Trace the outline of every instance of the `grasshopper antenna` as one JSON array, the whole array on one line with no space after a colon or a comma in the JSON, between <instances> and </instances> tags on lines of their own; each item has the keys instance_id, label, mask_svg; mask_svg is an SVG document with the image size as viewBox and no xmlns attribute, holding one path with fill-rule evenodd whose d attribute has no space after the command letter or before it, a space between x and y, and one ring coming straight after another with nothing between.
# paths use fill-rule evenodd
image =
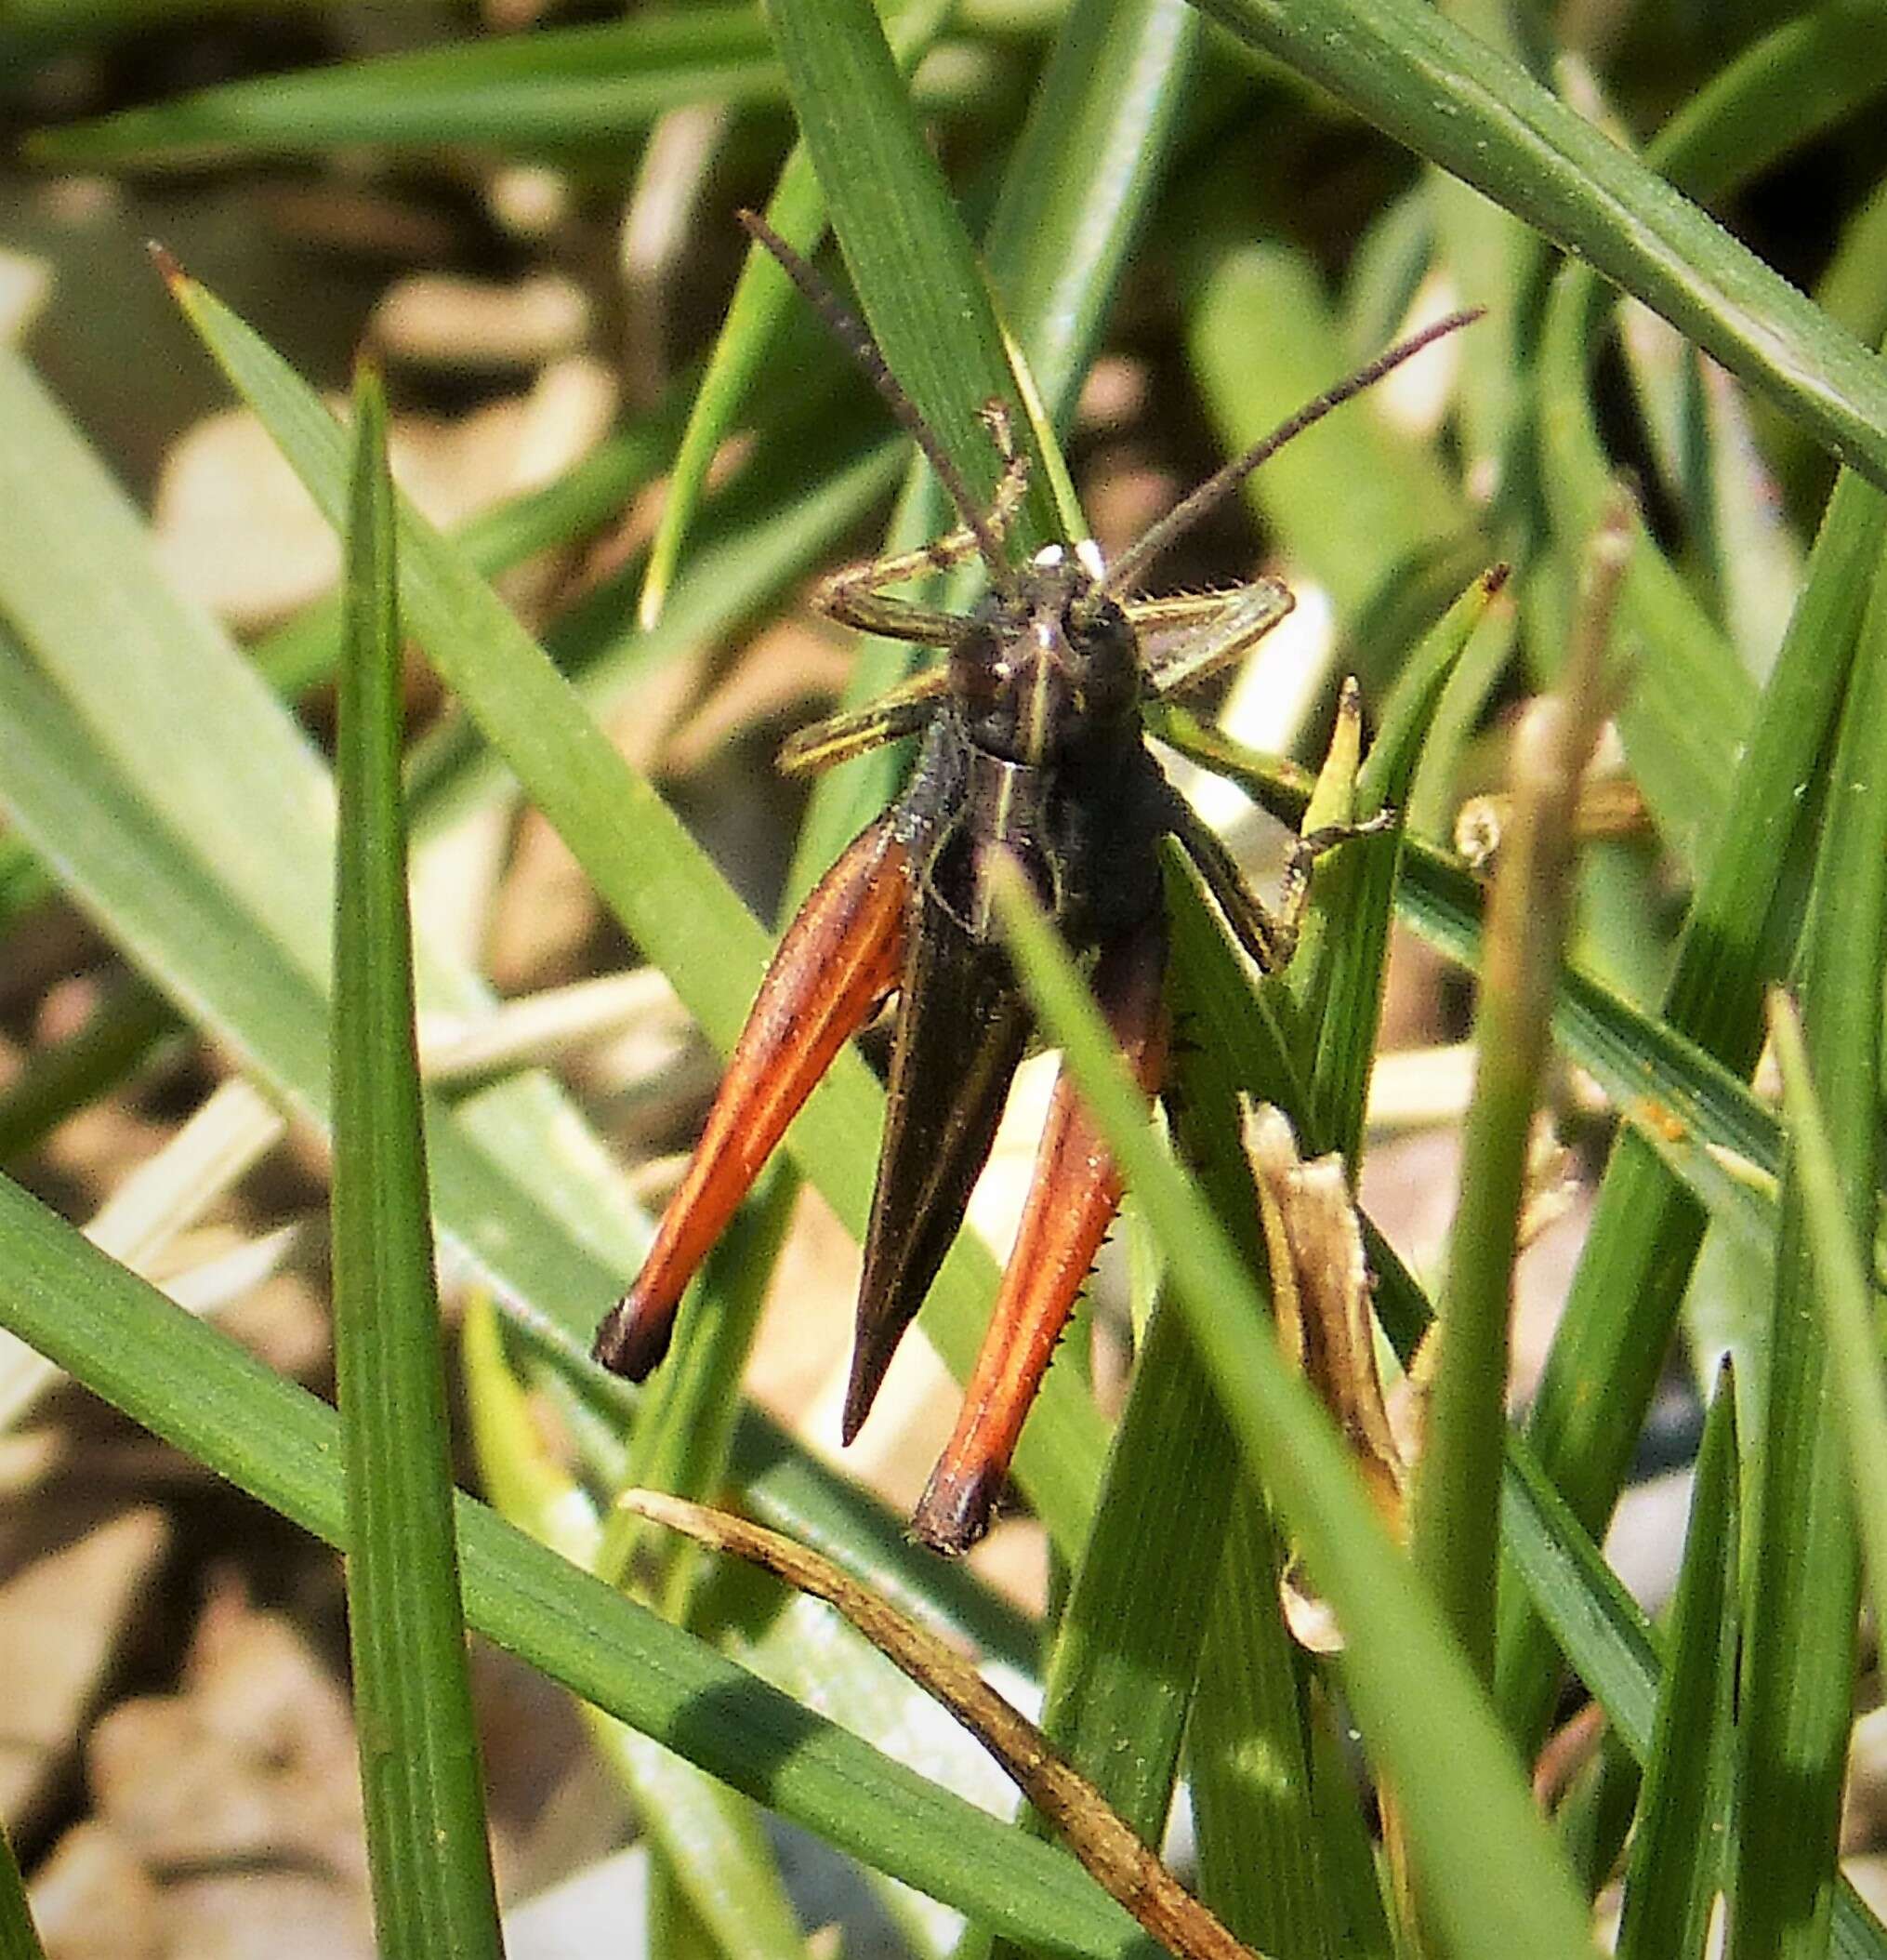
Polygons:
<instances>
[{"instance_id":1,"label":"grasshopper antenna","mask_svg":"<svg viewBox=\"0 0 1887 1960\"><path fill-rule=\"evenodd\" d=\"M1435 341L1482 317L1485 308L1454 312L1396 345L1296 412L1249 449L1217 471L1155 523L1109 567L1099 589L1115 596L1134 587L1147 568L1170 543L1202 519L1281 447Z\"/></svg>"},{"instance_id":2,"label":"grasshopper antenna","mask_svg":"<svg viewBox=\"0 0 1887 1960\"><path fill-rule=\"evenodd\" d=\"M755 212L742 208L736 217L753 239L767 250L863 368L901 425L920 448L967 527L996 589L1006 593L1013 589L1014 577L996 532L940 440L891 373L864 324L842 303L804 258Z\"/></svg>"}]
</instances>

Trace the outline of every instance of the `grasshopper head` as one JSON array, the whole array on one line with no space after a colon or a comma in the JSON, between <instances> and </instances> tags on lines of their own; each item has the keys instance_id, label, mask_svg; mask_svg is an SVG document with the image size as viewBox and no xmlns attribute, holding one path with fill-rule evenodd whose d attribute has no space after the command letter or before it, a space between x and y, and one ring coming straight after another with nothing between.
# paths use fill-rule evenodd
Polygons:
<instances>
[{"instance_id":1,"label":"grasshopper head","mask_svg":"<svg viewBox=\"0 0 1887 1960\"><path fill-rule=\"evenodd\" d=\"M1141 697L1142 675L1136 635L1124 609L1101 589L1098 552L1088 543L1069 553L1058 545L1046 548L1028 564L1009 594L991 594L970 632L951 652L951 692L961 706L971 741L1008 761L1038 767L1117 733L1134 716Z\"/></svg>"}]
</instances>

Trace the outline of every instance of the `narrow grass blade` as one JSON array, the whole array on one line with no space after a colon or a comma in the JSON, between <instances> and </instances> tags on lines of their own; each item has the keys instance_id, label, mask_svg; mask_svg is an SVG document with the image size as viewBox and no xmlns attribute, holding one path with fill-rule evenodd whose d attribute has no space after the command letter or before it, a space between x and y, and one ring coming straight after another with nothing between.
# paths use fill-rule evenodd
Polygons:
<instances>
[{"instance_id":1,"label":"narrow grass blade","mask_svg":"<svg viewBox=\"0 0 1887 1960\"><path fill-rule=\"evenodd\" d=\"M1868 1568L1877 1623L1887 1625L1887 1402L1873 1292L1841 1202L1841 1180L1809 1066L1800 1024L1785 995L1771 999L1770 1024L1781 1068L1792 1167L1800 1187L1819 1282L1816 1291L1834 1360L1833 1384L1847 1431L1856 1516Z\"/></svg>"},{"instance_id":2,"label":"narrow grass blade","mask_svg":"<svg viewBox=\"0 0 1887 1960\"><path fill-rule=\"evenodd\" d=\"M540 551L579 539L625 508L660 469L671 441L672 412L657 414L613 437L551 483L517 496L471 519L453 534L454 541L482 576L492 577ZM318 601L257 643L250 653L256 668L278 693L293 696L332 676L341 619L338 597Z\"/></svg>"},{"instance_id":3,"label":"narrow grass blade","mask_svg":"<svg viewBox=\"0 0 1887 1960\"><path fill-rule=\"evenodd\" d=\"M1622 1741L1642 1765L1650 1762L1661 1664L1660 1642L1641 1611L1521 1438L1511 1441L1503 1500L1503 1532L1512 1572L1519 1578L1572 1667L1601 1704ZM1881 1960L1887 1953L1887 1932L1844 1877L1836 1891L1830 1951L1841 1960Z\"/></svg>"},{"instance_id":4,"label":"narrow grass blade","mask_svg":"<svg viewBox=\"0 0 1887 1960\"><path fill-rule=\"evenodd\" d=\"M789 281L758 241L751 243L670 470L663 509L651 547L638 606L639 621L646 631L658 622L676 572L682 544L705 490L709 467L732 426L763 360L776 324L796 298ZM825 200L804 144L797 145L781 170L764 215L774 231L803 255L813 251L825 224Z\"/></svg>"},{"instance_id":5,"label":"narrow grass blade","mask_svg":"<svg viewBox=\"0 0 1887 1960\"><path fill-rule=\"evenodd\" d=\"M1076 0L1067 8L1004 174L1003 188L983 245L990 276L1054 426L1065 430L1119 273L1143 217L1154 202L1201 32L1196 13L1181 0Z\"/></svg>"},{"instance_id":6,"label":"narrow grass blade","mask_svg":"<svg viewBox=\"0 0 1887 1960\"><path fill-rule=\"evenodd\" d=\"M1664 1009L1666 1025L1697 1042L1739 1074L1752 1065L1760 1040L1758 987L1787 958L1770 921L1790 862L1790 845L1815 781L1887 528L1887 501L1867 483L1844 476L1828 505L1796 610L1770 681L1692 909ZM1562 1324L1527 1425L1545 1463L1589 1528L1601 1525L1620 1486L1641 1410L1647 1405L1702 1229L1703 1214L1679 1186L1651 1132L1640 1129L1617 1139ZM1551 1692L1550 1665L1537 1639L1522 1636L1525 1602L1518 1597L1503 1610L1501 1700L1527 1736L1537 1735ZM1780 1151L1743 1122L1740 1141L1715 1139L1776 1175ZM1663 1099L1663 1090L1646 1082L1635 1093ZM1668 1105L1686 1125L1696 1110ZM1562 1030L1571 1051L1582 1053L1570 1029Z\"/></svg>"},{"instance_id":7,"label":"narrow grass blade","mask_svg":"<svg viewBox=\"0 0 1887 1960\"><path fill-rule=\"evenodd\" d=\"M1703 1960L1713 1902L1725 1886L1731 1819L1736 1658L1738 1653L1740 1515L1733 1385L1726 1371L1720 1379L1696 1464L1683 1560L1668 1634L1669 1662L1664 1675L1629 1866L1617 1951L1619 1960Z\"/></svg>"},{"instance_id":8,"label":"narrow grass blade","mask_svg":"<svg viewBox=\"0 0 1887 1960\"><path fill-rule=\"evenodd\" d=\"M1257 1481L1242 1475L1221 1507L1224 1549L1207 1618L1187 1741L1188 1788L1192 1795L1201 1894L1234 1931L1261 1951L1309 1960L1344 1949L1326 1914L1324 1873L1333 1857L1331 1829L1315 1806L1297 1652L1282 1622L1277 1589L1284 1551Z\"/></svg>"},{"instance_id":9,"label":"narrow grass blade","mask_svg":"<svg viewBox=\"0 0 1887 1960\"><path fill-rule=\"evenodd\" d=\"M878 1867L1049 1953L1153 1960L1148 1943L1063 1853L1032 1841L917 1777L773 1690L461 1495L456 1509L468 1621L500 1645L728 1783ZM347 1548L339 1424L334 1412L108 1260L17 1186L0 1179L0 1321L131 1417L326 1542Z\"/></svg>"},{"instance_id":10,"label":"narrow grass blade","mask_svg":"<svg viewBox=\"0 0 1887 1960\"><path fill-rule=\"evenodd\" d=\"M670 470L664 506L650 552L637 612L645 629L656 622L674 577L681 546L705 488L708 468L749 393L781 322L798 301L782 271L756 241L751 243ZM813 253L825 224L825 199L808 150L802 142L795 146L780 171L764 214L775 232L804 256ZM950 9L942 0L907 0L886 27L907 75L939 33Z\"/></svg>"},{"instance_id":11,"label":"narrow grass blade","mask_svg":"<svg viewBox=\"0 0 1887 1960\"><path fill-rule=\"evenodd\" d=\"M1840 1804L1856 1661L1858 1560L1849 1470L1841 1424L1828 1421L1832 1365L1814 1303L1818 1278L1798 1173L1785 1178L1767 1415L1754 1490L1754 1566L1744 1661L1735 1915L1730 1950L1735 1960L1802 1960L1825 1947L1835 1877ZM1876 1228L1882 948L1887 920L1887 580L1877 578L1847 687L1799 971L1808 1056L1821 1091L1847 1229L1856 1244L1870 1244Z\"/></svg>"},{"instance_id":12,"label":"narrow grass blade","mask_svg":"<svg viewBox=\"0 0 1887 1960\"><path fill-rule=\"evenodd\" d=\"M668 110L706 99L744 102L780 100L783 82L757 12L748 6L706 6L607 24L496 35L305 73L240 82L36 137L31 146L39 162L81 167L200 161L210 155L322 154L337 144L470 145L512 152L594 143L621 150L630 133Z\"/></svg>"},{"instance_id":13,"label":"narrow grass blade","mask_svg":"<svg viewBox=\"0 0 1887 1960\"><path fill-rule=\"evenodd\" d=\"M1530 709L1512 744L1514 819L1489 902L1477 997L1475 1091L1464 1128L1459 1195L1449 1239L1446 1292L1412 1508L1411 1551L1471 1662L1492 1683L1499 1466L1504 1433L1513 1262L1541 1075L1548 1057L1553 994L1572 906L1576 801L1608 707L1605 662L1613 610L1630 548L1627 510L1621 498L1589 549L1575 640L1558 689Z\"/></svg>"},{"instance_id":14,"label":"narrow grass blade","mask_svg":"<svg viewBox=\"0 0 1887 1960\"><path fill-rule=\"evenodd\" d=\"M1657 134L1656 163L1700 201L1710 201L1732 186L1751 182L1806 139L1835 125L1887 87L1887 44L1874 30L1875 22L1836 0L1785 19L1754 41L1678 107Z\"/></svg>"},{"instance_id":15,"label":"narrow grass blade","mask_svg":"<svg viewBox=\"0 0 1887 1960\"><path fill-rule=\"evenodd\" d=\"M1376 1047L1390 924L1400 854L1390 840L1372 840L1344 851L1353 883L1332 931L1326 935L1327 973L1314 1016L1314 1052L1309 1063L1316 1148L1339 1150L1354 1169L1359 1163L1365 1108ZM1358 774L1355 814L1360 822L1405 804L1428 733L1456 664L1506 583L1507 568L1498 565L1474 582L1408 656L1390 697L1382 704L1380 730Z\"/></svg>"},{"instance_id":16,"label":"narrow grass blade","mask_svg":"<svg viewBox=\"0 0 1887 1960\"><path fill-rule=\"evenodd\" d=\"M400 782L402 650L396 612L392 493L385 457L385 402L376 379L364 375L356 391L357 448L348 541L346 626L338 714L339 815L334 1038L335 1162L333 1209L336 1360L348 1489L348 1592L352 1675L377 1944L393 1960L502 1953L462 1617L416 1039Z\"/></svg>"},{"instance_id":17,"label":"narrow grass blade","mask_svg":"<svg viewBox=\"0 0 1887 1960\"><path fill-rule=\"evenodd\" d=\"M159 1055L173 1050L182 1028L174 1012L156 991L135 980L107 990L82 1028L54 1044L33 1049L0 1096L0 1163L10 1162L23 1156L65 1118Z\"/></svg>"},{"instance_id":18,"label":"narrow grass blade","mask_svg":"<svg viewBox=\"0 0 1887 1960\"><path fill-rule=\"evenodd\" d=\"M1092 1528L1059 1617L1045 1685L1042 1727L1062 1756L1091 1781L1141 1840L1157 1850L1164 1833L1223 1545L1221 1505L1240 1469L1232 1436L1198 1365L1182 1317L1169 1300L1157 1304L1136 1358L1132 1387L1109 1452ZM1181 1145L1198 1164L1220 1213L1246 1226L1247 1263L1258 1262L1255 1199L1239 1146L1234 1098L1204 1054L1182 1050L1174 1062L1172 1111ZM1185 976L1171 978L1176 1016L1185 1019ZM992 1960L1016 1960L1015 1949L999 1941Z\"/></svg>"},{"instance_id":19,"label":"narrow grass blade","mask_svg":"<svg viewBox=\"0 0 1887 1960\"><path fill-rule=\"evenodd\" d=\"M595 1745L627 1789L664 1874L685 1896L689 1914L725 1954L761 1960L803 1960L803 1945L774 1861L750 1805L680 1758L592 1707L585 1711ZM497 1318L488 1300L475 1297L467 1307L461 1348L472 1440L482 1478L492 1503L507 1519L587 1570L593 1570L603 1535L594 1506L561 1466L552 1462L534 1412L507 1363Z\"/></svg>"},{"instance_id":20,"label":"narrow grass blade","mask_svg":"<svg viewBox=\"0 0 1887 1960\"><path fill-rule=\"evenodd\" d=\"M1309 1390L1289 1373L1272 1341L1255 1289L1201 1199L1164 1154L1074 964L1013 876L998 881L998 908L1042 1025L1055 1039L1162 1244L1196 1345L1251 1468L1262 1473L1346 1633L1345 1686L1378 1764L1407 1811L1420 1870L1453 1952L1462 1955L1588 1953L1584 1908L1529 1798L1520 1773L1467 1666L1444 1634L1438 1616L1383 1533L1359 1479Z\"/></svg>"},{"instance_id":21,"label":"narrow grass blade","mask_svg":"<svg viewBox=\"0 0 1887 1960\"><path fill-rule=\"evenodd\" d=\"M20 1869L9 1838L0 1832L0 1960L44 1960L44 1951L34 1926Z\"/></svg>"},{"instance_id":22,"label":"narrow grass blade","mask_svg":"<svg viewBox=\"0 0 1887 1960\"><path fill-rule=\"evenodd\" d=\"M766 957L766 936L655 791L622 760L514 617L426 523L402 504L400 514L402 614L442 677L482 725L639 944L675 983L685 1003L718 1046L730 1047L744 1020ZM337 511L344 436L316 398L260 340L199 285L181 279L178 295L192 322L332 520ZM788 1134L787 1147L854 1232L864 1226L881 1124L882 1095L860 1057L842 1055ZM1089 1507L1102 1454L1100 1417L1074 1388L1050 1375L1018 1453L1016 1471L1056 1538L1075 1544ZM994 1285L993 1264L982 1247L962 1237L942 1270L926 1309L926 1325L952 1367L968 1371Z\"/></svg>"},{"instance_id":23,"label":"narrow grass blade","mask_svg":"<svg viewBox=\"0 0 1887 1960\"><path fill-rule=\"evenodd\" d=\"M830 218L874 339L891 372L961 472L979 510L987 509L997 477L999 462L978 412L992 398L1009 404L1018 441L1029 447L1028 419L1015 411L1016 392L990 296L935 158L924 142L878 16L867 0L782 0L768 12L801 132L828 202ZM1037 457L1028 496L1011 528L1012 546L1026 552L1055 537L1055 516Z\"/></svg>"},{"instance_id":24,"label":"narrow grass blade","mask_svg":"<svg viewBox=\"0 0 1887 1960\"><path fill-rule=\"evenodd\" d=\"M783 1168L772 1171L710 1254L699 1278L693 1310L680 1321L668 1363L643 1392L622 1482L708 1502L718 1495L726 1478L741 1402L740 1385L769 1282L799 1185ZM595 1569L615 1584L629 1577L632 1547L641 1533L627 1512L612 1513ZM690 1560L672 1558L673 1546L663 1544L660 1562L669 1569L666 1582L651 1590L670 1618L685 1622Z\"/></svg>"},{"instance_id":25,"label":"narrow grass blade","mask_svg":"<svg viewBox=\"0 0 1887 1960\"><path fill-rule=\"evenodd\" d=\"M1841 459L1887 487L1887 367L1663 179L1550 94L1521 67L1417 0L1324 0L1303 7L1279 0L1206 0L1205 10L1238 37L1317 82L1415 152L1464 179L1542 232L1567 245L1784 408Z\"/></svg>"}]
</instances>

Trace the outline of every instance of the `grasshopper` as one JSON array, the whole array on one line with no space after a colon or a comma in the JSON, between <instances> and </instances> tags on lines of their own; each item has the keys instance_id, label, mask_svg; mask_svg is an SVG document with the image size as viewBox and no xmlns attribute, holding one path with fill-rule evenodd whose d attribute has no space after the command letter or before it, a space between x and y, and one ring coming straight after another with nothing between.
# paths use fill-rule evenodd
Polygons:
<instances>
[{"instance_id":1,"label":"grasshopper","mask_svg":"<svg viewBox=\"0 0 1887 1960\"><path fill-rule=\"evenodd\" d=\"M599 1327L594 1351L604 1366L639 1381L662 1359L685 1286L835 1054L894 993L897 997L885 1131L867 1232L842 1437L853 1440L959 1226L1031 1033L1030 1014L993 922L987 873L998 852L1016 861L1074 948L1091 959L1092 984L1116 1040L1149 1095L1161 1089L1168 1040L1160 841L1171 835L1198 869L1229 927L1263 972L1290 960L1316 855L1359 832L1339 828L1297 840L1275 913L1248 890L1227 850L1169 784L1143 737L1142 702L1194 688L1242 656L1292 609L1289 589L1268 576L1228 591L1162 598L1128 597L1153 561L1280 445L1472 315L1453 315L1398 345L1301 410L1194 490L1109 566L1090 539L1011 563L1004 537L1023 496L1027 471L1002 404L982 411L1003 467L984 510L855 318L761 219L742 220L853 352L936 471L962 525L925 550L837 571L815 590L817 609L847 626L940 650L943 658L890 695L796 734L780 756L788 774L812 773L900 737L918 737L917 761L904 791L841 854L787 927L734 1050L691 1162L636 1282ZM1018 1235L955 1431L914 1514L913 1534L944 1553L961 1553L986 1530L1025 1417L1122 1195L1119 1175L1065 1076L1056 1086ZM987 594L964 615L895 597L890 588L974 557L987 569Z\"/></svg>"}]
</instances>

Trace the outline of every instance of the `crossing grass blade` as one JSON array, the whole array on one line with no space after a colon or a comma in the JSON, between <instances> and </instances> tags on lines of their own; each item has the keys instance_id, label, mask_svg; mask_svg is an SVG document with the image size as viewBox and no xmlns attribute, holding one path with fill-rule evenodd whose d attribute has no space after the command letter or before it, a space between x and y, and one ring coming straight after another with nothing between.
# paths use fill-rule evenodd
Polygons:
<instances>
[{"instance_id":1,"label":"crossing grass blade","mask_svg":"<svg viewBox=\"0 0 1887 1960\"><path fill-rule=\"evenodd\" d=\"M1816 1292L1834 1361L1834 1392L1846 1424L1856 1518L1867 1556L1877 1622L1887 1604L1887 1394L1883 1389L1875 1297L1842 1210L1841 1177L1809 1066L1800 1022L1786 996L1771 997L1769 1020L1782 1075L1790 1148L1820 1283Z\"/></svg>"},{"instance_id":2,"label":"crossing grass blade","mask_svg":"<svg viewBox=\"0 0 1887 1960\"><path fill-rule=\"evenodd\" d=\"M1840 1811L1856 1660L1859 1560L1843 1425L1828 1421L1833 1363L1814 1302L1820 1282L1799 1172L1791 1166L1784 1181L1766 1421L1754 1483L1753 1569L1744 1666L1732 1955L1804 1957L1826 1945L1836 1873ZM1830 776L1836 791L1820 834L1798 981L1808 1057L1821 1093L1847 1232L1856 1245L1870 1244L1877 1227L1881 954L1887 921L1887 580L1877 576L1849 678Z\"/></svg>"},{"instance_id":3,"label":"crossing grass blade","mask_svg":"<svg viewBox=\"0 0 1887 1960\"><path fill-rule=\"evenodd\" d=\"M1663 1677L1628 1874L1617 1951L1621 1960L1703 1960L1713 1901L1724 1889L1733 1798L1740 1516L1734 1388L1727 1371L1721 1376L1696 1467L1683 1559L1668 1633L1669 1662Z\"/></svg>"},{"instance_id":4,"label":"crossing grass blade","mask_svg":"<svg viewBox=\"0 0 1887 1960\"><path fill-rule=\"evenodd\" d=\"M391 486L385 456L385 402L376 377L363 374L356 389L356 450L347 544L346 613L337 729L339 802L333 1040L335 1145L333 1217L336 1361L347 1482L347 1583L354 1701L377 1945L395 1960L502 1954L461 1605L416 1036L401 793L401 644L396 608Z\"/></svg>"},{"instance_id":5,"label":"crossing grass blade","mask_svg":"<svg viewBox=\"0 0 1887 1960\"><path fill-rule=\"evenodd\" d=\"M455 1511L468 1622L507 1649L721 1780L865 1861L1045 1952L1098 1960L1154 1960L1151 1949L1124 1914L1062 1853L1029 1839L892 1762L605 1586L462 1495ZM348 1549L339 1423L333 1411L112 1262L12 1183L0 1179L0 1322L128 1415L325 1542Z\"/></svg>"},{"instance_id":6,"label":"crossing grass blade","mask_svg":"<svg viewBox=\"0 0 1887 1960\"><path fill-rule=\"evenodd\" d=\"M1434 1611L1378 1524L1359 1479L1309 1390L1287 1371L1245 1269L1197 1193L1165 1155L1075 967L1014 875L997 881L998 910L1026 987L1046 1029L1062 1044L1066 1062L1162 1243L1191 1332L1249 1466L1263 1476L1345 1632L1344 1683L1379 1768L1407 1812L1420 1871L1451 1950L1458 1954L1588 1954L1585 1911L1485 1700Z\"/></svg>"},{"instance_id":7,"label":"crossing grass blade","mask_svg":"<svg viewBox=\"0 0 1887 1960\"><path fill-rule=\"evenodd\" d=\"M402 502L399 511L402 612L411 631L645 952L673 979L684 1002L717 1046L731 1047L756 989L767 952L767 936L649 783L624 761L517 620L430 526ZM189 317L332 521L341 494L344 436L316 397L257 336L203 288L182 278L176 288ZM789 1132L786 1146L851 1230L863 1231L881 1124L882 1094L860 1057L842 1055ZM1058 1539L1076 1543L1090 1507L1102 1453L1101 1420L1072 1385L1049 1378L1017 1458L1017 1473ZM967 1371L994 1286L993 1261L967 1237L959 1238L930 1295L926 1323L948 1362Z\"/></svg>"},{"instance_id":8,"label":"crossing grass blade","mask_svg":"<svg viewBox=\"0 0 1887 1960\"><path fill-rule=\"evenodd\" d=\"M182 99L38 135L31 145L38 162L80 167L199 162L205 157L319 154L340 143L406 145L464 144L526 153L587 145L621 151L634 132L667 110L707 97L745 102L779 100L783 80L755 8L723 4L590 26L497 36L216 87Z\"/></svg>"},{"instance_id":9,"label":"crossing grass blade","mask_svg":"<svg viewBox=\"0 0 1887 1960\"><path fill-rule=\"evenodd\" d=\"M1524 68L1418 0L1320 0L1301 7L1281 0L1206 0L1205 10L1237 37L1320 84L1417 153L1464 179L1551 238L1559 240L1655 310L1812 431L1831 454L1887 487L1887 366L1665 181L1542 87Z\"/></svg>"}]
</instances>

